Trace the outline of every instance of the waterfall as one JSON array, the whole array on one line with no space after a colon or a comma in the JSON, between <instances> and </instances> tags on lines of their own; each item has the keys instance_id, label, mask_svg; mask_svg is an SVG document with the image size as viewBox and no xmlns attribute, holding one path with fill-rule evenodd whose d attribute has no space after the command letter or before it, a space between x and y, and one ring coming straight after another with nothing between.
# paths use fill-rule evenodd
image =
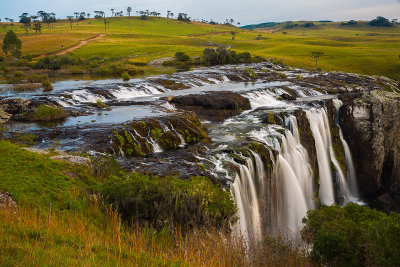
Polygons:
<instances>
[{"instance_id":1,"label":"waterfall","mask_svg":"<svg viewBox=\"0 0 400 267\"><path fill-rule=\"evenodd\" d=\"M351 197L353 201L359 198L359 193L358 189L357 178L354 163L350 149L348 144L344 138L343 135L341 128L339 124L339 112L340 108L343 104L343 102L337 99L333 99L333 103L335 107L336 111L335 121L337 125L339 128L339 136L342 143L345 155L347 174L348 190Z\"/></svg>"},{"instance_id":2,"label":"waterfall","mask_svg":"<svg viewBox=\"0 0 400 267\"><path fill-rule=\"evenodd\" d=\"M257 194L256 185L257 174L256 170L260 170L261 166L257 166L257 169L254 168L254 164L252 158L246 158L246 165L239 165L240 171L235 180L232 186L232 190L233 196L238 207L239 221L237 224L236 234L243 237L247 241L252 243L260 241L262 236L261 233L261 219L259 205L259 195ZM256 165L260 164L260 162L256 160Z\"/></svg>"},{"instance_id":3,"label":"waterfall","mask_svg":"<svg viewBox=\"0 0 400 267\"><path fill-rule=\"evenodd\" d=\"M237 204L238 208L239 221L237 225L234 229L236 235L242 235L249 243L260 241L264 233L275 234L282 233L291 235L296 237L302 227L302 220L306 215L307 210L315 208L314 199L313 173L310 166L307 151L301 144L298 132L297 121L294 115L287 119L287 124L291 130L286 130L284 135L277 132L272 128L269 133L279 134L282 139L279 154L276 159L270 154L273 164L272 169L266 170L264 164L260 155L251 151L251 157L245 159L245 164L234 164L239 165L239 172L236 177L232 186L232 193ZM252 135L256 140L265 144L267 149L271 141L271 137L266 134L267 130L263 127L258 134L253 133Z\"/></svg>"}]
</instances>

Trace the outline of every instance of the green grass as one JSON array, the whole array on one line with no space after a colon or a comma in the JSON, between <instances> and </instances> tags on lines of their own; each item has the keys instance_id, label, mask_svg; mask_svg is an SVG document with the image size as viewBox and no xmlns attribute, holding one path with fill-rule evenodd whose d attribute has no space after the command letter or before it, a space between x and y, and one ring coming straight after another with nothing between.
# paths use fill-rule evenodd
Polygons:
<instances>
[{"instance_id":1,"label":"green grass","mask_svg":"<svg viewBox=\"0 0 400 267\"><path fill-rule=\"evenodd\" d=\"M34 112L33 116L33 120L38 121L45 121L61 119L65 119L68 115L63 109L62 107L54 107L43 104L41 104Z\"/></svg>"},{"instance_id":2,"label":"green grass","mask_svg":"<svg viewBox=\"0 0 400 267\"><path fill-rule=\"evenodd\" d=\"M373 75L383 75L400 80L400 61L398 56L400 52L400 35L399 26L391 27L374 27L363 23L353 26L342 26L338 23L315 23L316 27L310 28L299 27L291 29L285 29L282 24L271 28L277 32L271 33L265 30L251 31L224 25L211 25L194 22L186 23L164 18L150 18L146 20L142 20L137 17L110 18L110 29L105 30L103 20L90 19L81 22L71 30L67 21L56 22L50 30L44 25L42 34L38 35L32 34L25 35L23 29L14 26L23 43L23 54L29 54L38 55L62 50L61 45L68 47L78 44L80 40L84 40L102 33L108 34L103 38L92 42L72 52L73 55L86 59L96 56L111 58L124 58L137 63L147 63L154 59L174 56L176 52L184 52L192 57L199 57L209 41L229 45L238 52L250 51L254 55L282 59L285 63L295 67L308 68L315 68L315 63L310 53L314 51L320 51L325 54L319 59L319 67L323 70L335 70ZM235 40L231 40L230 30L236 31ZM5 29L0 28L0 40L5 35ZM259 34L263 35L261 40L256 40Z\"/></svg>"}]
</instances>

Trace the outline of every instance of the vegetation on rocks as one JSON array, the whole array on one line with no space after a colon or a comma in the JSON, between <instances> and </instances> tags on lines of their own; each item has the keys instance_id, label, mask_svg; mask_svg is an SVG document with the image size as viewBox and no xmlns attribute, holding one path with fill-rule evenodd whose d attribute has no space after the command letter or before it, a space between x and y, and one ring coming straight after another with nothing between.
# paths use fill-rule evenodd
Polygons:
<instances>
[{"instance_id":1,"label":"vegetation on rocks","mask_svg":"<svg viewBox=\"0 0 400 267\"><path fill-rule=\"evenodd\" d=\"M55 107L42 104L34 111L33 117L32 119L36 121L45 121L63 119L67 117L68 115L63 109L62 107Z\"/></svg>"}]
</instances>

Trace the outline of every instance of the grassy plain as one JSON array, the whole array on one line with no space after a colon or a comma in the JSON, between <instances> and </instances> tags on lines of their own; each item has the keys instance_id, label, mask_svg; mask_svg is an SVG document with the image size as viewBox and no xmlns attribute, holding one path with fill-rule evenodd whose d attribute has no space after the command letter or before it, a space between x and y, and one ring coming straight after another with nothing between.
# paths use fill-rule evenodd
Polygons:
<instances>
[{"instance_id":1,"label":"grassy plain","mask_svg":"<svg viewBox=\"0 0 400 267\"><path fill-rule=\"evenodd\" d=\"M286 30L282 24L266 30L257 30L251 31L225 25L212 25L195 22L185 23L170 19L150 17L146 20L142 20L137 17L122 17L120 18L110 18L109 28L105 30L103 19L92 19L81 21L77 27L74 22L71 31L69 21L62 20L54 24L49 28L44 24L41 34L27 33L17 24L12 27L19 35L23 43L23 53L38 56L44 54L53 54L64 49L78 44L83 40L88 39L102 33L107 33L105 37L89 43L72 52L72 55L85 59L96 57L104 57L118 59L128 59L132 62L147 63L154 59L172 57L176 52L181 51L192 57L199 57L205 48L218 43L228 46L239 52L249 51L254 55L280 59L290 66L305 68L315 68L315 62L311 55L311 51L319 51L325 53L319 60L319 67L323 70L334 70L373 75L383 75L400 80L400 26L389 27L374 27L362 22L351 26L342 26L337 22L315 23L315 27L310 28L298 27ZM6 32L5 27L0 27L0 41ZM233 41L231 31L237 32ZM6 28L11 30L11 25Z\"/></svg>"}]
</instances>

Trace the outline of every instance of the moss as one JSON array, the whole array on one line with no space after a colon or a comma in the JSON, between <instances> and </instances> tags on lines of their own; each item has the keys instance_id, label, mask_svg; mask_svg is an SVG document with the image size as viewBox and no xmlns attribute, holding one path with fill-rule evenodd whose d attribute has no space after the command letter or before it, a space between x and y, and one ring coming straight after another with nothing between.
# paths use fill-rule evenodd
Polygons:
<instances>
[{"instance_id":1,"label":"moss","mask_svg":"<svg viewBox=\"0 0 400 267\"><path fill-rule=\"evenodd\" d=\"M162 136L163 130L159 128L155 128L151 130L151 135L154 140L157 140Z\"/></svg>"},{"instance_id":2,"label":"moss","mask_svg":"<svg viewBox=\"0 0 400 267\"><path fill-rule=\"evenodd\" d=\"M176 90L189 89L190 87L185 85L181 83L177 83L177 82L170 80L158 80L159 84L168 89L172 90Z\"/></svg>"}]
</instances>

